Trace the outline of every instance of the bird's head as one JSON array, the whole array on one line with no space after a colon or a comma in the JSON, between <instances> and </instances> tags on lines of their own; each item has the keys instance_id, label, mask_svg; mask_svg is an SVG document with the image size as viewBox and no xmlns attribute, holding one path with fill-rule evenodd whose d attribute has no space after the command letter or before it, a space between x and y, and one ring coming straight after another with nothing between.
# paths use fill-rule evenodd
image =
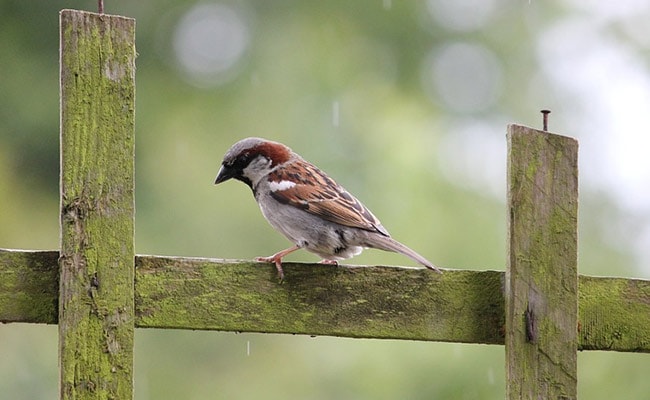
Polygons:
<instances>
[{"instance_id":1,"label":"bird's head","mask_svg":"<svg viewBox=\"0 0 650 400\"><path fill-rule=\"evenodd\" d=\"M254 137L250 137L239 141L232 146L226 153L223 160L215 181L215 185L230 179L240 180L245 183L254 190L258 182L278 165L283 164L291 158L292 153L291 149L280 143Z\"/></svg>"}]
</instances>

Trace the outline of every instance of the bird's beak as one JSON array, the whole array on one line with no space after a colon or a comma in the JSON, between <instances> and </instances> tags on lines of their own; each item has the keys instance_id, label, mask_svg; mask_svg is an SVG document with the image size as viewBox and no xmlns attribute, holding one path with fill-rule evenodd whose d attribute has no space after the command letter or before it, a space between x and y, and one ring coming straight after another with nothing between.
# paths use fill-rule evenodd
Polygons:
<instances>
[{"instance_id":1,"label":"bird's beak","mask_svg":"<svg viewBox=\"0 0 650 400\"><path fill-rule=\"evenodd\" d=\"M219 171L215 180L215 185L228 180L232 178L233 176L233 169L231 168L227 168L226 166L222 165Z\"/></svg>"}]
</instances>

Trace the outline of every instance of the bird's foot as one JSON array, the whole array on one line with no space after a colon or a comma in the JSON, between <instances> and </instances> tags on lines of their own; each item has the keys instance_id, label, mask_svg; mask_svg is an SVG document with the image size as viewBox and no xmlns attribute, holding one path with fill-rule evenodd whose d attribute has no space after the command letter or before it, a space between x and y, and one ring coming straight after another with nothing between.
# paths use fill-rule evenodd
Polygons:
<instances>
[{"instance_id":1,"label":"bird's foot","mask_svg":"<svg viewBox=\"0 0 650 400\"><path fill-rule=\"evenodd\" d=\"M338 266L338 261L334 260L326 259L324 259L319 262L320 264L329 265L333 265Z\"/></svg>"},{"instance_id":2,"label":"bird's foot","mask_svg":"<svg viewBox=\"0 0 650 400\"><path fill-rule=\"evenodd\" d=\"M282 257L276 257L276 255L272 255L274 256L266 257L256 257L255 260L259 262L273 263L276 267L280 283L283 282L284 278L284 273L283 271L281 261L282 263Z\"/></svg>"},{"instance_id":3,"label":"bird's foot","mask_svg":"<svg viewBox=\"0 0 650 400\"><path fill-rule=\"evenodd\" d=\"M299 249L298 245L278 252L271 256L267 257L256 257L255 260L261 262L271 263L275 264L277 270L280 283L284 282L284 274L282 266L282 258L288 254Z\"/></svg>"}]
</instances>

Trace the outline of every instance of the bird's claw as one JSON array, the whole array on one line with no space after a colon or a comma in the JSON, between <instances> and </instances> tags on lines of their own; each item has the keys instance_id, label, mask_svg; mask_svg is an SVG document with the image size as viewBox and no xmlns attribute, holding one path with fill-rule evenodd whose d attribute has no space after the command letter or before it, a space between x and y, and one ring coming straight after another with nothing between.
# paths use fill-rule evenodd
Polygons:
<instances>
[{"instance_id":1,"label":"bird's claw","mask_svg":"<svg viewBox=\"0 0 650 400\"><path fill-rule=\"evenodd\" d=\"M284 282L284 274L281 263L283 257L299 249L299 247L296 245L293 246L274 254L274 255L267 257L258 257L254 260L261 262L274 263L277 270L280 283Z\"/></svg>"},{"instance_id":2,"label":"bird's claw","mask_svg":"<svg viewBox=\"0 0 650 400\"><path fill-rule=\"evenodd\" d=\"M271 263L275 264L278 273L279 283L283 283L284 279L284 274L281 263L282 259L281 257L277 257L274 255L275 256L265 257L256 257L255 260L259 262Z\"/></svg>"}]
</instances>

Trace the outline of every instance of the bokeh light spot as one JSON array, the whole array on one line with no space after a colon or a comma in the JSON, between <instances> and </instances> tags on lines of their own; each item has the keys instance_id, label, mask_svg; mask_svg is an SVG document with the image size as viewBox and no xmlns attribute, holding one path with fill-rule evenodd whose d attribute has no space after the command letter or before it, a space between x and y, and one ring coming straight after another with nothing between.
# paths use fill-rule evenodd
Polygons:
<instances>
[{"instance_id":1,"label":"bokeh light spot","mask_svg":"<svg viewBox=\"0 0 650 400\"><path fill-rule=\"evenodd\" d=\"M198 86L211 86L223 83L231 79L235 75L237 66L249 44L250 36L248 27L243 17L239 11L227 5L212 3L203 3L195 6L183 15L176 28L173 41L173 47L178 63L188 80Z\"/></svg>"},{"instance_id":2,"label":"bokeh light spot","mask_svg":"<svg viewBox=\"0 0 650 400\"><path fill-rule=\"evenodd\" d=\"M474 112L481 111L491 106L497 101L502 89L502 72L496 56L489 50L483 46L477 44L461 43L454 43L432 51L425 61L422 74L424 86L434 101L440 100L450 109L457 112Z\"/></svg>"}]
</instances>

